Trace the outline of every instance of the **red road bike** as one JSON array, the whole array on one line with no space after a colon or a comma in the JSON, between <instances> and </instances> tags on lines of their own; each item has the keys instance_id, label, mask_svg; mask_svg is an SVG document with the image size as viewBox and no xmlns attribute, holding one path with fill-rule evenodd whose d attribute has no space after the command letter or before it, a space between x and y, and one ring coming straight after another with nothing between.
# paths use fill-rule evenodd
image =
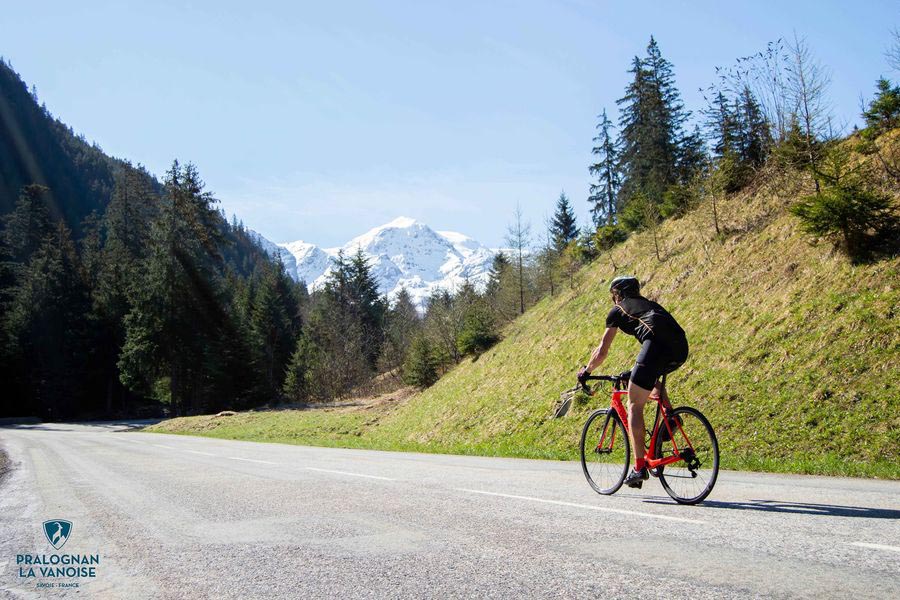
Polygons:
<instances>
[{"instance_id":1,"label":"red road bike","mask_svg":"<svg viewBox=\"0 0 900 600\"><path fill-rule=\"evenodd\" d=\"M666 492L679 504L696 504L706 498L712 490L717 478L719 466L719 450L716 436L711 425L704 415L694 408L684 406L673 408L670 403L660 397L657 401L656 414L653 427L649 428L645 444L648 469L653 476L658 478ZM581 435L581 461L584 473L591 487L600 494L610 495L619 490L631 466L631 451L628 435L628 417L623 401L627 399L627 379L617 376L587 376L585 380L610 381L613 385L610 407L596 410L587 419ZM583 382L582 387L590 396L595 393L599 385L592 390Z\"/></svg>"}]
</instances>

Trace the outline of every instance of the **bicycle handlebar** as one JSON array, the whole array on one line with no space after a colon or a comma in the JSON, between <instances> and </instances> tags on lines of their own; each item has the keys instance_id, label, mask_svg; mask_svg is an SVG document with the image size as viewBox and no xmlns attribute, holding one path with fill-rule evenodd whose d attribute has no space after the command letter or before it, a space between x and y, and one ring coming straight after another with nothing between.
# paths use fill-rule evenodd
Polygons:
<instances>
[{"instance_id":1,"label":"bicycle handlebar","mask_svg":"<svg viewBox=\"0 0 900 600\"><path fill-rule=\"evenodd\" d=\"M623 378L617 375L588 375L582 379L579 383L583 391L589 395L594 395L586 384L589 381L609 381L616 385L617 385L621 382Z\"/></svg>"},{"instance_id":2,"label":"bicycle handlebar","mask_svg":"<svg viewBox=\"0 0 900 600\"><path fill-rule=\"evenodd\" d=\"M598 380L616 382L620 379L618 376L602 375L589 375L584 378L585 381Z\"/></svg>"}]
</instances>

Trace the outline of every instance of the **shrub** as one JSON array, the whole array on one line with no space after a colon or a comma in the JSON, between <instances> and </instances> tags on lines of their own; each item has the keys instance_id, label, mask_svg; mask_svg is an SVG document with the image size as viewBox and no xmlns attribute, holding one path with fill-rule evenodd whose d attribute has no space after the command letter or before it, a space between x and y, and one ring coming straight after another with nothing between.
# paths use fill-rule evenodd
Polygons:
<instances>
[{"instance_id":1,"label":"shrub","mask_svg":"<svg viewBox=\"0 0 900 600\"><path fill-rule=\"evenodd\" d=\"M829 239L855 260L863 260L878 251L895 252L899 230L898 219L889 197L883 194L865 189L855 184L840 183L824 189L821 193L807 196L790 208L791 212L799 218L805 231L812 235Z\"/></svg>"},{"instance_id":2,"label":"shrub","mask_svg":"<svg viewBox=\"0 0 900 600\"><path fill-rule=\"evenodd\" d=\"M438 360L427 337L420 335L414 340L402 369L404 383L422 388L428 387L438 380Z\"/></svg>"},{"instance_id":3,"label":"shrub","mask_svg":"<svg viewBox=\"0 0 900 600\"><path fill-rule=\"evenodd\" d=\"M494 321L487 310L479 306L471 306L465 316L462 329L457 339L457 348L462 355L472 354L479 355L499 341L499 336L496 331Z\"/></svg>"}]
</instances>

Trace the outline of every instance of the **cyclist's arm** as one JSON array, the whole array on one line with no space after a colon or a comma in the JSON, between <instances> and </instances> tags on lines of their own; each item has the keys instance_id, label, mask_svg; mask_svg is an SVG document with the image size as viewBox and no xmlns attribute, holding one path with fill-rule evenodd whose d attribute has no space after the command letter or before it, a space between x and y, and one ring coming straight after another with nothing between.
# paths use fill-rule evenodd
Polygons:
<instances>
[{"instance_id":1,"label":"cyclist's arm","mask_svg":"<svg viewBox=\"0 0 900 600\"><path fill-rule=\"evenodd\" d=\"M605 330L600 344L594 351L591 356L591 358L587 365L587 371L590 372L600 366L606 358L613 340L619 329L615 327L610 327Z\"/></svg>"}]
</instances>

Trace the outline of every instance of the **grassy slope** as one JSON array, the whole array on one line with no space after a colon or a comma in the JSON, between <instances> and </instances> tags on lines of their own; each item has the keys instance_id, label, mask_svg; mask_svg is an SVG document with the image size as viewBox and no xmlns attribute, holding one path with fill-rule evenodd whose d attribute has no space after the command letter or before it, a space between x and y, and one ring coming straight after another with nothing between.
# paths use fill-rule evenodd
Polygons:
<instances>
[{"instance_id":1,"label":"grassy slope","mask_svg":"<svg viewBox=\"0 0 900 600\"><path fill-rule=\"evenodd\" d=\"M724 467L900 478L900 361L900 258L856 267L824 243L814 246L798 232L796 220L785 212L785 206L810 186L797 176L768 178L769 184L730 199L718 206L725 235L714 236L711 205L705 204L683 218L665 223L659 233L665 260L657 261L649 234L636 235L613 251L618 271L639 275L647 293L672 311L686 331L692 348L688 363L669 381L674 404L692 404L708 415L719 435ZM245 414L225 419L174 419L152 429L242 439L343 446L569 459L576 458L580 427L589 411L608 400L599 397L575 408L566 419L548 420L552 405L599 340L610 305L606 288L613 271L608 256L583 269L558 296L544 300L507 328L502 342L476 360L467 360L408 403L372 412L284 411ZM631 338L620 335L602 371L616 372L630 367L639 345Z\"/></svg>"}]
</instances>

